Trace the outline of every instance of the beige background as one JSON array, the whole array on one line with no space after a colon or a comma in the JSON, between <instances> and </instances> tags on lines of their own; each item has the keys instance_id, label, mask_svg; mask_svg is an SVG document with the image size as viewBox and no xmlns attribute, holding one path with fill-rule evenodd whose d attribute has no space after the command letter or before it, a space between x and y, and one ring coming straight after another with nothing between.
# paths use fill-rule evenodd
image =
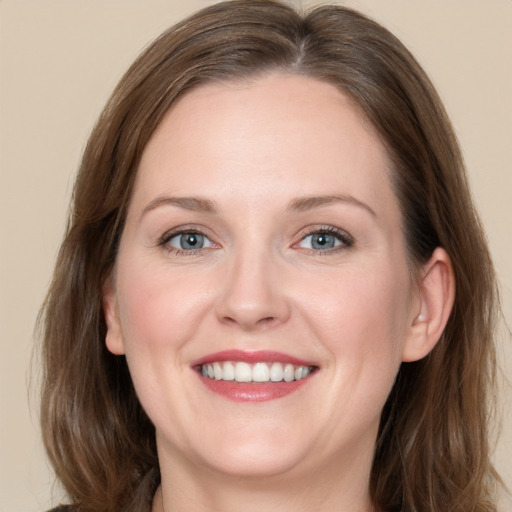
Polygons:
<instances>
[{"instance_id":1,"label":"beige background","mask_svg":"<svg viewBox=\"0 0 512 512\"><path fill-rule=\"evenodd\" d=\"M54 1L0 0L0 395L0 512L34 512L46 509L60 497L41 450L37 422L37 376L32 377L35 391L30 398L26 388L29 380L33 325L49 279L63 228L72 181L86 138L105 100L122 73L144 45L184 14L213 2L194 0ZM367 12L396 33L412 50L436 83L451 115L463 146L476 199L485 223L503 289L503 305L508 324L512 326L512 179L510 149L512 144L512 0L355 0L344 2ZM512 416L506 406L504 430L497 449L496 461L509 487L512 483ZM504 332L501 341L501 360L505 374L512 375L511 337ZM505 405L511 400L509 390L501 396Z\"/></svg>"}]
</instances>

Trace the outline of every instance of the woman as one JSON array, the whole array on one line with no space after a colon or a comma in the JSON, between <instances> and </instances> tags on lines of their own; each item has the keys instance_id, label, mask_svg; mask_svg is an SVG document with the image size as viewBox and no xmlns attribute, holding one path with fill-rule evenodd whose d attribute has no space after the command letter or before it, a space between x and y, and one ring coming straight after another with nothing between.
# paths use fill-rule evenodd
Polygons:
<instances>
[{"instance_id":1,"label":"woman","mask_svg":"<svg viewBox=\"0 0 512 512\"><path fill-rule=\"evenodd\" d=\"M43 313L45 373L41 420L48 455L76 511L286 510L351 511L492 511L496 477L489 459L487 423L494 372L493 332L498 305L494 273L482 230L471 201L460 152L440 100L417 62L388 31L356 12L340 7L321 7L303 15L281 3L260 0L222 3L207 8L167 31L140 56L118 85L90 137L75 187L72 213Z\"/></svg>"}]
</instances>

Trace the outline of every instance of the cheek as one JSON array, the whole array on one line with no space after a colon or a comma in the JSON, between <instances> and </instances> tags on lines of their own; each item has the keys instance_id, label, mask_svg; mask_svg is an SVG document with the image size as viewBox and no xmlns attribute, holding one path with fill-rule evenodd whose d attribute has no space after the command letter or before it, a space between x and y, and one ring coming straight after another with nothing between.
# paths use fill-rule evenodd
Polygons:
<instances>
[{"instance_id":1,"label":"cheek","mask_svg":"<svg viewBox=\"0 0 512 512\"><path fill-rule=\"evenodd\" d=\"M407 333L407 323L410 295L410 286L407 272L400 271L391 266L380 265L377 272L367 268L351 272L341 272L331 275L331 279L320 289L316 280L316 294L312 294L305 310L311 327L315 332L315 336L330 353L332 364L336 366L337 385L349 387L355 391L365 389L366 394L375 392L380 400L385 397L392 385L401 362L401 355Z\"/></svg>"},{"instance_id":2,"label":"cheek","mask_svg":"<svg viewBox=\"0 0 512 512\"><path fill-rule=\"evenodd\" d=\"M183 347L194 337L205 309L206 296L198 286L202 280L200 275L195 279L162 265L145 264L143 259L133 258L128 262L119 261L117 274L119 305L119 310L126 357L132 379L139 399L150 418L157 424L168 424L168 411L180 412L187 411L190 398L182 387L182 383L188 378L188 364L185 360ZM185 432L180 429L180 422L169 424L166 428L173 431L175 435L185 437Z\"/></svg>"},{"instance_id":3,"label":"cheek","mask_svg":"<svg viewBox=\"0 0 512 512\"><path fill-rule=\"evenodd\" d=\"M342 343L357 338L357 347L372 345L378 349L377 340L398 343L405 333L406 321L409 305L409 285L407 276L381 266L378 271L372 272L364 268L356 271L332 273L323 286L319 286L319 280L315 281L315 293L310 295L307 309L311 312L310 317L319 319L314 323L329 335L329 339L338 340ZM333 348L340 346L336 342Z\"/></svg>"},{"instance_id":4,"label":"cheek","mask_svg":"<svg viewBox=\"0 0 512 512\"><path fill-rule=\"evenodd\" d=\"M152 350L176 348L192 336L197 324L197 318L204 309L204 303L207 299L204 292L208 289L201 277L185 276L174 270L149 265L120 266L118 275L120 304L120 314L127 353L131 350L139 350L144 347Z\"/></svg>"}]
</instances>

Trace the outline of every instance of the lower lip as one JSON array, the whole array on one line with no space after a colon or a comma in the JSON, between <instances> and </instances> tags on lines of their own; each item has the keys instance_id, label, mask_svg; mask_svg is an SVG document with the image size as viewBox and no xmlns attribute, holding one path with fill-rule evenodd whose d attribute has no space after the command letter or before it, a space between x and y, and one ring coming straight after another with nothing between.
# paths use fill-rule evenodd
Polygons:
<instances>
[{"instance_id":1,"label":"lower lip","mask_svg":"<svg viewBox=\"0 0 512 512\"><path fill-rule=\"evenodd\" d=\"M217 380L204 377L198 373L202 383L212 391L230 400L237 402L258 402L278 399L286 396L294 392L308 382L311 377L309 376L300 380L288 382L264 383L241 383L234 381L229 381Z\"/></svg>"}]
</instances>

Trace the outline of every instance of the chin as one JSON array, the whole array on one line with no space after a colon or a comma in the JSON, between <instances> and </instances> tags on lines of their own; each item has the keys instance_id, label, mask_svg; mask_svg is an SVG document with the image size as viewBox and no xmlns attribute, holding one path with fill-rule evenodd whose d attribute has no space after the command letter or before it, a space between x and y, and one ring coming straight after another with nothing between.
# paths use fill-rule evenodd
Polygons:
<instances>
[{"instance_id":1,"label":"chin","mask_svg":"<svg viewBox=\"0 0 512 512\"><path fill-rule=\"evenodd\" d=\"M284 424L262 425L260 421L258 425L234 425L227 427L223 423L217 424L216 428L202 433L196 440L192 439L189 445L181 449L181 455L199 467L206 467L211 471L239 478L269 478L297 471L307 459L307 448L310 444L303 432L295 432Z\"/></svg>"},{"instance_id":2,"label":"chin","mask_svg":"<svg viewBox=\"0 0 512 512\"><path fill-rule=\"evenodd\" d=\"M300 471L301 461L304 461L303 454L290 453L288 449L284 450L269 444L263 448L251 445L243 447L234 448L227 451L219 451L206 459L203 453L203 460L211 470L237 478L246 479L256 478L261 481L262 478L270 478L282 476Z\"/></svg>"}]
</instances>

